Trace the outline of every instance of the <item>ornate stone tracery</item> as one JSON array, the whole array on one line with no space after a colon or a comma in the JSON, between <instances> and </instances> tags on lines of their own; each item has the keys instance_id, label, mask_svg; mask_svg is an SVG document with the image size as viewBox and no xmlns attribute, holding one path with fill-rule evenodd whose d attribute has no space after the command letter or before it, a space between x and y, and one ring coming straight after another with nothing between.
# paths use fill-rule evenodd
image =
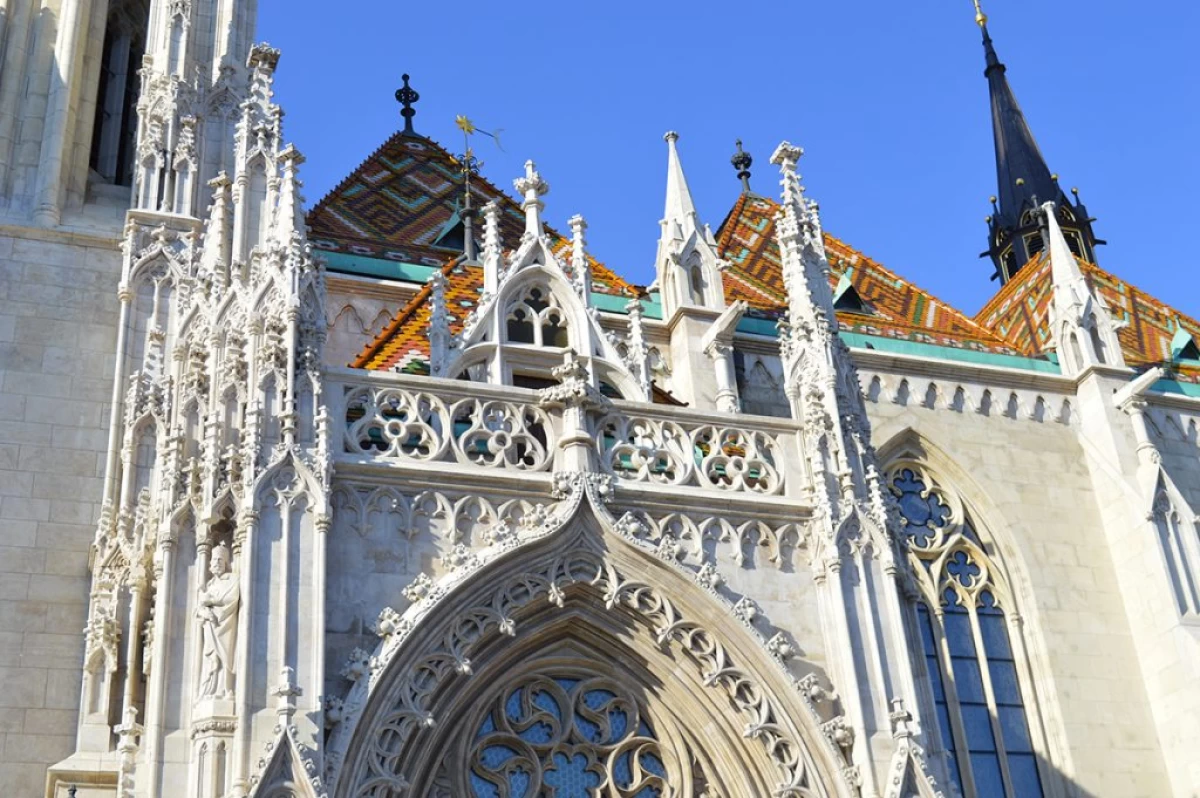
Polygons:
<instances>
[{"instance_id":1,"label":"ornate stone tracery","mask_svg":"<svg viewBox=\"0 0 1200 798\"><path fill-rule=\"evenodd\" d=\"M387 789L425 790L419 763L429 760L419 751L436 751L441 718L462 717L463 709L441 708L450 695L457 704L483 675L511 660L497 657L530 634L539 640L553 628L602 632L631 623L649 633L658 657L675 650L694 665L695 690L717 692L697 706L713 706L706 724L725 724L730 719L708 702L722 695L747 723L728 740L757 739L760 745L738 750L747 778L763 779L759 794L802 796L838 793L838 779L827 775L845 767L840 753L831 754L816 727L820 722L818 712L794 686L775 697L779 685L793 681L759 637L768 672L753 676L734 663L735 657L710 630L684 618L677 606L655 586L631 580L603 552L585 530L592 524L576 512L582 491L575 489L570 503L521 554L503 555L503 548L451 578L449 585L410 609L399 622L401 631L386 638L371 660L369 677L359 681L341 708L343 719L327 748L327 782L336 783L338 796L368 796ZM535 553L538 539L564 528L574 529L575 544L557 540L570 554ZM474 577L479 568L496 568L512 557L537 557L505 579ZM435 632L427 624L450 602L461 607L447 631ZM807 718L814 724L811 738L790 724ZM796 701L801 713L782 712L778 700ZM726 619L744 634L746 628L730 609ZM730 784L720 794L737 795L742 787ZM553 648L543 640L535 643L539 654ZM449 683L464 679L467 685L447 692ZM544 625L564 610L565 618L549 627ZM707 778L722 779L718 771ZM751 656L744 647L739 657Z\"/></svg>"},{"instance_id":2,"label":"ornate stone tracery","mask_svg":"<svg viewBox=\"0 0 1200 798\"><path fill-rule=\"evenodd\" d=\"M537 796L545 787L555 796L591 795L596 791L618 798L681 796L682 766L690 757L686 751L666 755L646 708L637 696L638 688L601 673L612 670L598 662L596 670L544 667L502 684L483 704L485 711L481 719L471 715L459 726L468 745L466 758L452 761L448 769L455 792L477 798L490 798L494 795Z\"/></svg>"}]
</instances>

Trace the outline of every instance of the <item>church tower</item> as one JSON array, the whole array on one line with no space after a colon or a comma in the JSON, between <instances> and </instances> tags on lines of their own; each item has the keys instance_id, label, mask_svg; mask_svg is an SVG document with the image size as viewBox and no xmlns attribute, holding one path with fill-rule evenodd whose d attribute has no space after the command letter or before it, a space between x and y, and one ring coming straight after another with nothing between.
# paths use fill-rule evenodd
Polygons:
<instances>
[{"instance_id":1,"label":"church tower","mask_svg":"<svg viewBox=\"0 0 1200 798\"><path fill-rule=\"evenodd\" d=\"M136 207L193 214L199 186L222 169L229 170L237 108L231 90L247 83L246 60L255 24L254 3L228 0L120 0L96 4L85 0L16 1L5 6L0 33L0 214L9 220L41 227L118 227L133 188Z\"/></svg>"},{"instance_id":2,"label":"church tower","mask_svg":"<svg viewBox=\"0 0 1200 798\"><path fill-rule=\"evenodd\" d=\"M1042 203L1052 202L1067 243L1074 254L1090 262L1096 262L1095 247L1105 242L1096 239L1092 227L1092 220L1074 188L1071 199L1059 186L1057 174L1052 173L1041 153L1006 76L1006 67L999 59L987 26L988 19L976 1L976 20L982 32L994 134L997 174L997 196L991 197L993 208L989 218L989 248L982 254L991 258L996 268L993 278L1005 284L1033 257L1047 248L1040 215Z\"/></svg>"}]
</instances>

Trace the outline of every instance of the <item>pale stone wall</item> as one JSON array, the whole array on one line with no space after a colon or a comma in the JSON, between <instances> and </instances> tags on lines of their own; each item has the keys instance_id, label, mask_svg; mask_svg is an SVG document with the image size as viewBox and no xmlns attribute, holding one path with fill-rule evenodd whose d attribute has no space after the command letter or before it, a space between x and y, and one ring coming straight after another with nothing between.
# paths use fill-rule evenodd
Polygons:
<instances>
[{"instance_id":1,"label":"pale stone wall","mask_svg":"<svg viewBox=\"0 0 1200 798\"><path fill-rule=\"evenodd\" d=\"M1200 538L1194 512L1200 505L1200 452L1197 448L1197 411L1169 406L1169 400L1158 399L1164 405L1149 407L1151 439L1161 456L1161 467L1179 494L1171 499L1178 518L1180 551L1164 538L1158 520L1144 520L1152 496L1146 495L1134 518L1142 523L1130 529L1121 544L1131 581L1144 586L1129 599L1143 635L1143 676L1150 694L1164 752L1170 761L1177 794L1194 792L1200 781L1200 764L1194 755L1196 734L1200 734L1200 629L1200 615L1193 607L1181 608L1175 594L1200 584Z\"/></svg>"},{"instance_id":2,"label":"pale stone wall","mask_svg":"<svg viewBox=\"0 0 1200 798\"><path fill-rule=\"evenodd\" d=\"M328 366L341 367L349 365L360 352L373 341L395 314L401 310L416 293L419 285L339 274L328 274L326 305L328 335L323 352L324 361Z\"/></svg>"},{"instance_id":3,"label":"pale stone wall","mask_svg":"<svg viewBox=\"0 0 1200 798\"><path fill-rule=\"evenodd\" d=\"M0 783L6 796L41 795L48 767L74 750L89 585L87 559L98 513L107 440L117 315L116 285L121 271L116 239L11 228L0 228L0 708Z\"/></svg>"},{"instance_id":4,"label":"pale stone wall","mask_svg":"<svg viewBox=\"0 0 1200 798\"><path fill-rule=\"evenodd\" d=\"M1155 796L1172 794L1096 495L1074 419L1077 402L1065 380L1058 393L1028 377L1022 382L997 372L990 383L948 364L936 371L979 380L972 382L863 368L862 378L875 444L886 461L892 442L917 435L931 454L930 465L974 510L986 536L994 537L1020 603L1042 715L1057 769L1085 795ZM984 390L991 390L987 415L980 412ZM1072 402L1070 413L1062 414L1063 400Z\"/></svg>"}]
</instances>

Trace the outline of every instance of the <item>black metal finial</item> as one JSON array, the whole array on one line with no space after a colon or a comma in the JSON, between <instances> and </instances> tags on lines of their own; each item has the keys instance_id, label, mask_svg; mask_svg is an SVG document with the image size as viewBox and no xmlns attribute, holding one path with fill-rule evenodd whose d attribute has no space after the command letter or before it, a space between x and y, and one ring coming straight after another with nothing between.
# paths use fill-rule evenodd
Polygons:
<instances>
[{"instance_id":1,"label":"black metal finial","mask_svg":"<svg viewBox=\"0 0 1200 798\"><path fill-rule=\"evenodd\" d=\"M67 791L68 798L76 798L77 790L78 789L76 785L71 785Z\"/></svg>"},{"instance_id":2,"label":"black metal finial","mask_svg":"<svg viewBox=\"0 0 1200 798\"><path fill-rule=\"evenodd\" d=\"M415 135L415 131L412 123L412 119L416 112L412 106L420 99L420 94L409 86L410 76L407 74L402 75L403 87L398 90L395 95L397 101L401 103L403 107L401 113L405 121L404 134Z\"/></svg>"},{"instance_id":3,"label":"black metal finial","mask_svg":"<svg viewBox=\"0 0 1200 798\"><path fill-rule=\"evenodd\" d=\"M744 193L751 193L751 189L749 179L751 175L750 168L753 162L752 156L744 151L742 146L742 142L739 138L736 142L737 151L731 159L732 166L738 170L737 175L741 181Z\"/></svg>"}]
</instances>

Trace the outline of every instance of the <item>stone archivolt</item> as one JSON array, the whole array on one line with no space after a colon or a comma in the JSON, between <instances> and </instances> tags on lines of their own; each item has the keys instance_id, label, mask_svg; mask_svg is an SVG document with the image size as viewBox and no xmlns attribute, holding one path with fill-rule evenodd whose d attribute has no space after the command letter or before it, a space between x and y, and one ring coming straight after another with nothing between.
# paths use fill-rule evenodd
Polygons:
<instances>
[{"instance_id":1,"label":"stone archivolt","mask_svg":"<svg viewBox=\"0 0 1200 798\"><path fill-rule=\"evenodd\" d=\"M677 717L671 725L687 728L724 728L718 744L712 735L694 743L721 767L703 773L720 795L837 795L850 788L837 774L847 765L818 729L823 716L764 639L736 618L731 604L702 588L687 586L686 574L645 545L601 529L614 527L614 520L583 494L595 495L579 478L570 501L518 550L496 544L446 579L401 617L397 631L384 638L365 673L342 705L342 720L327 748L327 782L337 784L337 796L363 796L385 789L422 791L441 739L464 739L465 732L447 735L447 726L471 716L473 686L493 684L487 675L524 668L575 638L589 639L608 663L630 661L650 663L648 673L624 683L627 689L645 691L650 684L686 686L676 702L661 698L675 712L702 712L696 717ZM577 653L561 662L587 668L587 658ZM742 726L730 726L732 709L741 717ZM679 657L692 665L687 669L669 663ZM744 782L727 782L735 772ZM612 655L624 648L628 657Z\"/></svg>"}]
</instances>

